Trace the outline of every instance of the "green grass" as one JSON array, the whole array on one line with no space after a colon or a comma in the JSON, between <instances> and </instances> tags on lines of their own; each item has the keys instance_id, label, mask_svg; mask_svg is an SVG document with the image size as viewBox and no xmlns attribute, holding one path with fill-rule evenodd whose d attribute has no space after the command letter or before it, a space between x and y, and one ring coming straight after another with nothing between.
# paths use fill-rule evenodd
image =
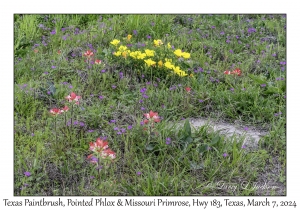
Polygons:
<instances>
[{"instance_id":1,"label":"green grass","mask_svg":"<svg viewBox=\"0 0 300 210\"><path fill-rule=\"evenodd\" d=\"M14 44L15 54L14 77L14 195L142 195L146 196L191 195L257 195L261 193L255 190L242 188L238 183L245 182L254 183L261 179L261 174L273 163L269 158L275 158L281 165L279 176L272 178L275 183L285 185L286 147L286 71L285 67L286 55L286 18L280 15L109 15L15 15L15 31ZM267 130L269 134L262 138L257 149L243 148L244 136L235 136L232 140L207 126L202 126L193 131L190 124L181 118L211 118ZM87 156L93 152L89 150L89 142L95 142L98 137L106 137L110 148L117 154L113 161L101 159L102 170L98 170L95 164L89 162ZM156 66L147 66L143 59L134 59L127 52L127 57L113 55L119 50L120 45L126 46L132 51L149 49L155 51L155 57L149 57L156 62ZM141 124L149 110L156 111L161 118L152 128L149 124ZM172 59L172 63L188 75L180 77L175 71L158 65L158 61L166 62L165 58ZM219 182L231 183L239 185L236 190L222 189L208 186ZM80 96L79 105L70 103L64 98L72 92ZM51 116L50 108L63 108L66 104L70 110L57 116ZM87 59L83 54L88 50L93 50L92 60L101 59L101 64L88 63ZM177 48L190 53L190 58L177 58L173 53ZM241 70L241 76L224 74L225 69L231 71L237 68ZM184 122L184 126L179 128L170 126L177 122ZM121 40L117 47L109 43L115 39ZM155 46L153 41L159 39L164 43L160 46ZM265 194L279 195L282 191L265 192ZM29 177L24 176L25 171L32 173ZM132 35L131 40L127 39L128 34ZM187 92L185 87L190 87L191 91ZM168 43L174 47L169 49Z\"/></svg>"}]
</instances>

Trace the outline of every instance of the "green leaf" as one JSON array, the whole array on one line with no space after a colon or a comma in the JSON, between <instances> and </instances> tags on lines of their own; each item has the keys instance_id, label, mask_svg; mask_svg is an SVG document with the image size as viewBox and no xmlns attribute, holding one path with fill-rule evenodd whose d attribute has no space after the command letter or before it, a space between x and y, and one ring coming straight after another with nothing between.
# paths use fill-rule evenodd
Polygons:
<instances>
[{"instance_id":1,"label":"green leaf","mask_svg":"<svg viewBox=\"0 0 300 210\"><path fill-rule=\"evenodd\" d=\"M188 144L192 142L193 140L191 136L188 136L185 140L186 143Z\"/></svg>"},{"instance_id":2,"label":"green leaf","mask_svg":"<svg viewBox=\"0 0 300 210\"><path fill-rule=\"evenodd\" d=\"M155 148L154 147L152 144L148 144L146 147L146 150L151 151Z\"/></svg>"},{"instance_id":3,"label":"green leaf","mask_svg":"<svg viewBox=\"0 0 300 210\"><path fill-rule=\"evenodd\" d=\"M198 164L194 162L190 162L190 168L193 170L203 169L204 167L204 165L202 164Z\"/></svg>"},{"instance_id":4,"label":"green leaf","mask_svg":"<svg viewBox=\"0 0 300 210\"><path fill-rule=\"evenodd\" d=\"M190 124L188 118L185 122L184 126L184 130L185 136L191 136L191 129Z\"/></svg>"},{"instance_id":5,"label":"green leaf","mask_svg":"<svg viewBox=\"0 0 300 210\"><path fill-rule=\"evenodd\" d=\"M251 74L247 75L255 82L261 85L261 84L265 84L268 82L266 80L258 76Z\"/></svg>"},{"instance_id":6,"label":"green leaf","mask_svg":"<svg viewBox=\"0 0 300 210\"><path fill-rule=\"evenodd\" d=\"M202 145L200 148L199 146L199 150L198 148L199 153L203 153L207 151L209 146L206 144Z\"/></svg>"},{"instance_id":7,"label":"green leaf","mask_svg":"<svg viewBox=\"0 0 300 210\"><path fill-rule=\"evenodd\" d=\"M278 88L277 88L270 86L272 87L268 87L268 89L263 93L268 94L273 94L282 93L282 90Z\"/></svg>"},{"instance_id":8,"label":"green leaf","mask_svg":"<svg viewBox=\"0 0 300 210\"><path fill-rule=\"evenodd\" d=\"M215 136L212 140L211 145L213 145L219 142L220 138L220 136Z\"/></svg>"}]
</instances>

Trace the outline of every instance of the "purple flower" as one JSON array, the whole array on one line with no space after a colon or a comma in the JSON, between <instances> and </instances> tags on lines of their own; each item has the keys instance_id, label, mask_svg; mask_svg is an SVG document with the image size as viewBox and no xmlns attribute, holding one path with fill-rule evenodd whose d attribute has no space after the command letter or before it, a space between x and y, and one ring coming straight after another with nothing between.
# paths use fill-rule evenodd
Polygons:
<instances>
[{"instance_id":1,"label":"purple flower","mask_svg":"<svg viewBox=\"0 0 300 210\"><path fill-rule=\"evenodd\" d=\"M32 174L30 172L26 171L25 173L24 171L24 175L27 177L28 177Z\"/></svg>"},{"instance_id":2,"label":"purple flower","mask_svg":"<svg viewBox=\"0 0 300 210\"><path fill-rule=\"evenodd\" d=\"M248 127L244 127L244 130L247 131L250 129Z\"/></svg>"},{"instance_id":3,"label":"purple flower","mask_svg":"<svg viewBox=\"0 0 300 210\"><path fill-rule=\"evenodd\" d=\"M114 130L117 131L120 129L117 127L115 127Z\"/></svg>"},{"instance_id":4,"label":"purple flower","mask_svg":"<svg viewBox=\"0 0 300 210\"><path fill-rule=\"evenodd\" d=\"M204 102L204 101L200 99L199 101L200 103Z\"/></svg>"},{"instance_id":5,"label":"purple flower","mask_svg":"<svg viewBox=\"0 0 300 210\"><path fill-rule=\"evenodd\" d=\"M126 132L126 129L125 128L121 128L121 132L124 133Z\"/></svg>"},{"instance_id":6,"label":"purple flower","mask_svg":"<svg viewBox=\"0 0 300 210\"><path fill-rule=\"evenodd\" d=\"M117 131L117 135L121 135L123 133L119 131L118 133Z\"/></svg>"},{"instance_id":7,"label":"purple flower","mask_svg":"<svg viewBox=\"0 0 300 210\"><path fill-rule=\"evenodd\" d=\"M114 89L117 87L114 85L110 86Z\"/></svg>"},{"instance_id":8,"label":"purple flower","mask_svg":"<svg viewBox=\"0 0 300 210\"><path fill-rule=\"evenodd\" d=\"M103 69L102 68L101 73L105 73L106 71L107 70Z\"/></svg>"},{"instance_id":9,"label":"purple flower","mask_svg":"<svg viewBox=\"0 0 300 210\"><path fill-rule=\"evenodd\" d=\"M171 142L171 139L172 138L168 137L166 139L166 143L168 146Z\"/></svg>"},{"instance_id":10,"label":"purple flower","mask_svg":"<svg viewBox=\"0 0 300 210\"><path fill-rule=\"evenodd\" d=\"M280 65L286 65L286 63L287 62L284 61L280 62Z\"/></svg>"},{"instance_id":11,"label":"purple flower","mask_svg":"<svg viewBox=\"0 0 300 210\"><path fill-rule=\"evenodd\" d=\"M234 88L229 89L233 92L234 90Z\"/></svg>"},{"instance_id":12,"label":"purple flower","mask_svg":"<svg viewBox=\"0 0 300 210\"><path fill-rule=\"evenodd\" d=\"M131 125L130 125L126 128L129 130L131 130L133 126Z\"/></svg>"},{"instance_id":13,"label":"purple flower","mask_svg":"<svg viewBox=\"0 0 300 210\"><path fill-rule=\"evenodd\" d=\"M104 96L100 95L99 98L100 100L104 99Z\"/></svg>"},{"instance_id":14,"label":"purple flower","mask_svg":"<svg viewBox=\"0 0 300 210\"><path fill-rule=\"evenodd\" d=\"M247 147L244 145L243 144L241 148L244 149Z\"/></svg>"},{"instance_id":15,"label":"purple flower","mask_svg":"<svg viewBox=\"0 0 300 210\"><path fill-rule=\"evenodd\" d=\"M212 30L213 29L217 28L215 26L211 26Z\"/></svg>"},{"instance_id":16,"label":"purple flower","mask_svg":"<svg viewBox=\"0 0 300 210\"><path fill-rule=\"evenodd\" d=\"M151 36L149 35L145 36L148 38L146 39L151 39Z\"/></svg>"},{"instance_id":17,"label":"purple flower","mask_svg":"<svg viewBox=\"0 0 300 210\"><path fill-rule=\"evenodd\" d=\"M248 31L249 34L256 32L256 29L254 28L249 28Z\"/></svg>"},{"instance_id":18,"label":"purple flower","mask_svg":"<svg viewBox=\"0 0 300 210\"><path fill-rule=\"evenodd\" d=\"M144 125L144 122L142 121L141 120L140 125Z\"/></svg>"},{"instance_id":19,"label":"purple flower","mask_svg":"<svg viewBox=\"0 0 300 210\"><path fill-rule=\"evenodd\" d=\"M223 157L227 157L228 155L229 154L225 153L224 152Z\"/></svg>"},{"instance_id":20,"label":"purple flower","mask_svg":"<svg viewBox=\"0 0 300 210\"><path fill-rule=\"evenodd\" d=\"M104 167L103 166L100 166L96 167L96 170L100 170Z\"/></svg>"},{"instance_id":21,"label":"purple flower","mask_svg":"<svg viewBox=\"0 0 300 210\"><path fill-rule=\"evenodd\" d=\"M230 43L230 40L228 39L227 38L226 43Z\"/></svg>"},{"instance_id":22,"label":"purple flower","mask_svg":"<svg viewBox=\"0 0 300 210\"><path fill-rule=\"evenodd\" d=\"M147 98L149 97L145 94L141 95L145 98Z\"/></svg>"},{"instance_id":23,"label":"purple flower","mask_svg":"<svg viewBox=\"0 0 300 210\"><path fill-rule=\"evenodd\" d=\"M94 132L94 130L88 130L89 134L90 133Z\"/></svg>"},{"instance_id":24,"label":"purple flower","mask_svg":"<svg viewBox=\"0 0 300 210\"><path fill-rule=\"evenodd\" d=\"M266 84L261 84L261 87L266 87Z\"/></svg>"},{"instance_id":25,"label":"purple flower","mask_svg":"<svg viewBox=\"0 0 300 210\"><path fill-rule=\"evenodd\" d=\"M275 57L276 57L276 53L273 53L272 56Z\"/></svg>"},{"instance_id":26,"label":"purple flower","mask_svg":"<svg viewBox=\"0 0 300 210\"><path fill-rule=\"evenodd\" d=\"M274 116L278 116L282 114L282 112L278 112L280 113L275 113Z\"/></svg>"},{"instance_id":27,"label":"purple flower","mask_svg":"<svg viewBox=\"0 0 300 210\"><path fill-rule=\"evenodd\" d=\"M82 127L86 124L83 122L81 122L79 123L81 127Z\"/></svg>"},{"instance_id":28,"label":"purple flower","mask_svg":"<svg viewBox=\"0 0 300 210\"><path fill-rule=\"evenodd\" d=\"M138 176L142 174L142 173L138 171L136 174L138 175Z\"/></svg>"},{"instance_id":29,"label":"purple flower","mask_svg":"<svg viewBox=\"0 0 300 210\"><path fill-rule=\"evenodd\" d=\"M162 104L162 108L165 108L165 106L166 105Z\"/></svg>"},{"instance_id":30,"label":"purple flower","mask_svg":"<svg viewBox=\"0 0 300 210\"><path fill-rule=\"evenodd\" d=\"M94 179L95 177L94 176L90 176L90 179Z\"/></svg>"},{"instance_id":31,"label":"purple flower","mask_svg":"<svg viewBox=\"0 0 300 210\"><path fill-rule=\"evenodd\" d=\"M47 91L47 94L50 95L52 93L49 91Z\"/></svg>"},{"instance_id":32,"label":"purple flower","mask_svg":"<svg viewBox=\"0 0 300 210\"><path fill-rule=\"evenodd\" d=\"M50 32L51 35L55 35L56 34L56 30L55 29Z\"/></svg>"},{"instance_id":33,"label":"purple flower","mask_svg":"<svg viewBox=\"0 0 300 210\"><path fill-rule=\"evenodd\" d=\"M143 100L139 100L139 103L143 103Z\"/></svg>"},{"instance_id":34,"label":"purple flower","mask_svg":"<svg viewBox=\"0 0 300 210\"><path fill-rule=\"evenodd\" d=\"M78 121L74 121L73 125L74 123L74 125L78 125Z\"/></svg>"},{"instance_id":35,"label":"purple flower","mask_svg":"<svg viewBox=\"0 0 300 210\"><path fill-rule=\"evenodd\" d=\"M219 35L224 35L226 33L223 31L219 33L221 34Z\"/></svg>"},{"instance_id":36,"label":"purple flower","mask_svg":"<svg viewBox=\"0 0 300 210\"><path fill-rule=\"evenodd\" d=\"M137 35L137 30L133 30L133 34L136 35Z\"/></svg>"},{"instance_id":37,"label":"purple flower","mask_svg":"<svg viewBox=\"0 0 300 210\"><path fill-rule=\"evenodd\" d=\"M31 136L34 136L34 133L32 133Z\"/></svg>"},{"instance_id":38,"label":"purple flower","mask_svg":"<svg viewBox=\"0 0 300 210\"><path fill-rule=\"evenodd\" d=\"M141 107L141 110L145 110L145 108L143 107Z\"/></svg>"},{"instance_id":39,"label":"purple flower","mask_svg":"<svg viewBox=\"0 0 300 210\"><path fill-rule=\"evenodd\" d=\"M146 88L142 88L140 91L142 93L144 93L148 90Z\"/></svg>"},{"instance_id":40,"label":"purple flower","mask_svg":"<svg viewBox=\"0 0 300 210\"><path fill-rule=\"evenodd\" d=\"M68 87L71 89L74 87L71 85Z\"/></svg>"},{"instance_id":41,"label":"purple flower","mask_svg":"<svg viewBox=\"0 0 300 210\"><path fill-rule=\"evenodd\" d=\"M123 77L123 72L121 72L119 74L121 80Z\"/></svg>"},{"instance_id":42,"label":"purple flower","mask_svg":"<svg viewBox=\"0 0 300 210\"><path fill-rule=\"evenodd\" d=\"M55 69L57 67L55 66L51 66L52 69Z\"/></svg>"},{"instance_id":43,"label":"purple flower","mask_svg":"<svg viewBox=\"0 0 300 210\"><path fill-rule=\"evenodd\" d=\"M46 75L50 74L48 72L44 72L45 76Z\"/></svg>"},{"instance_id":44,"label":"purple flower","mask_svg":"<svg viewBox=\"0 0 300 210\"><path fill-rule=\"evenodd\" d=\"M233 54L233 50L229 50L230 53Z\"/></svg>"}]
</instances>

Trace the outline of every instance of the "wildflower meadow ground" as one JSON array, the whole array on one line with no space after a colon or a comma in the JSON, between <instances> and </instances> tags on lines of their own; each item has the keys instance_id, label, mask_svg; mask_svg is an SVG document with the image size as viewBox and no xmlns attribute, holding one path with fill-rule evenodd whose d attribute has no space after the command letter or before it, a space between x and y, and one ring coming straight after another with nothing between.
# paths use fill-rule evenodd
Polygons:
<instances>
[{"instance_id":1,"label":"wildflower meadow ground","mask_svg":"<svg viewBox=\"0 0 300 210\"><path fill-rule=\"evenodd\" d=\"M68 195L92 196L96 195L123 196L235 195L239 196L254 195L286 195L286 16L282 14L229 14L150 15L130 14L98 14L78 15L74 14L24 15L14 14L14 195L30 196L34 195L45 196ZM207 125L194 128L191 123L192 119L212 119L240 126L245 133L229 137ZM268 134L263 136L255 147L245 143L245 136L250 128L264 131ZM277 187L263 188L253 187L253 183L266 184ZM234 190L224 187L219 183L228 183L235 186Z\"/></svg>"}]
</instances>

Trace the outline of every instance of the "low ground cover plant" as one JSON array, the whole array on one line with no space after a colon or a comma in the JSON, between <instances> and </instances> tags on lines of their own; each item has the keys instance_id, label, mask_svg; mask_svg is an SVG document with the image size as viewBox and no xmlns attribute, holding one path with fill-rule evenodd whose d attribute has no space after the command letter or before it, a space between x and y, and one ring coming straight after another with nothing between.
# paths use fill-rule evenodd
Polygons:
<instances>
[{"instance_id":1,"label":"low ground cover plant","mask_svg":"<svg viewBox=\"0 0 300 210\"><path fill-rule=\"evenodd\" d=\"M138 195L142 196L201 195L285 195L286 129L286 15L205 15L201 14L187 15L58 15L16 15L14 22L15 29L14 100L14 195ZM190 123L190 118L209 118L242 126L245 135L225 136L208 125L196 128ZM269 132L256 146L247 145L245 139L250 126ZM242 183L254 183L264 181L271 182L278 187L271 190L263 190L252 187L243 187ZM217 183L230 183L238 186L235 190L220 188ZM279 166L277 174L267 173L274 164Z\"/></svg>"}]
</instances>

